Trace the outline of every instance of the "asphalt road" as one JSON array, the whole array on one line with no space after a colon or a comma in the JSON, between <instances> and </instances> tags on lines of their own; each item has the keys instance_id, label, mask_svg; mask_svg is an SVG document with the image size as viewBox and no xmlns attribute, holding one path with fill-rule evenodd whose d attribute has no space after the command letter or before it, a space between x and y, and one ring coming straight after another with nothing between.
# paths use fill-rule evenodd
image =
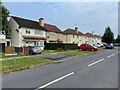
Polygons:
<instances>
[{"instance_id":1,"label":"asphalt road","mask_svg":"<svg viewBox=\"0 0 120 90\"><path fill-rule=\"evenodd\" d=\"M47 66L38 67L31 69L5 75L3 75L2 80L2 87L5 88L33 88L37 90L41 89L42 88L118 88L118 57L119 51L116 49L112 50L108 50L105 52L84 57L78 57L78 56L62 62L61 63L53 64L45 65Z\"/></svg>"}]
</instances>

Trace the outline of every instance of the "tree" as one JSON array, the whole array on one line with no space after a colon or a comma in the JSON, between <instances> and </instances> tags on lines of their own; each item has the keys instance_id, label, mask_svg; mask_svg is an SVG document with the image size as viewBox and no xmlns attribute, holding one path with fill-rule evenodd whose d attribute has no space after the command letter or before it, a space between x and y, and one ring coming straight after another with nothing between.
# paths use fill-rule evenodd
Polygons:
<instances>
[{"instance_id":1,"label":"tree","mask_svg":"<svg viewBox=\"0 0 120 90\"><path fill-rule=\"evenodd\" d=\"M105 27L105 32L102 38L102 42L109 43L113 43L114 39L114 35L110 28L111 27L107 27L106 29Z\"/></svg>"},{"instance_id":2,"label":"tree","mask_svg":"<svg viewBox=\"0 0 120 90\"><path fill-rule=\"evenodd\" d=\"M2 4L1 2L0 5L0 23L3 23L1 25L3 26L0 26L0 30L1 29L6 31L6 35L7 34L9 30L8 25L8 18L10 13L7 8L3 5Z\"/></svg>"},{"instance_id":3,"label":"tree","mask_svg":"<svg viewBox=\"0 0 120 90\"><path fill-rule=\"evenodd\" d=\"M120 35L118 35L116 39L116 43L120 43Z\"/></svg>"}]
</instances>

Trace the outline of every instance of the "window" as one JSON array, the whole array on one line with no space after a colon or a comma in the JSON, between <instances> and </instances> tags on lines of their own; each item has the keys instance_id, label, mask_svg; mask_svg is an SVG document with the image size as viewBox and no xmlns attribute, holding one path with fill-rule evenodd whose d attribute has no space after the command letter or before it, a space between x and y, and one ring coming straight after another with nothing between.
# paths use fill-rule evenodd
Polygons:
<instances>
[{"instance_id":1,"label":"window","mask_svg":"<svg viewBox=\"0 0 120 90\"><path fill-rule=\"evenodd\" d=\"M73 34L73 39L75 37Z\"/></svg>"},{"instance_id":2,"label":"window","mask_svg":"<svg viewBox=\"0 0 120 90\"><path fill-rule=\"evenodd\" d=\"M30 34L30 30L26 30L26 34Z\"/></svg>"},{"instance_id":3,"label":"window","mask_svg":"<svg viewBox=\"0 0 120 90\"><path fill-rule=\"evenodd\" d=\"M77 38L79 38L79 35L77 35Z\"/></svg>"},{"instance_id":4,"label":"window","mask_svg":"<svg viewBox=\"0 0 120 90\"><path fill-rule=\"evenodd\" d=\"M36 46L40 46L43 47L44 45L44 41L38 41L37 43L36 41Z\"/></svg>"},{"instance_id":5,"label":"window","mask_svg":"<svg viewBox=\"0 0 120 90\"><path fill-rule=\"evenodd\" d=\"M82 46L86 46L86 44L82 44Z\"/></svg>"},{"instance_id":6,"label":"window","mask_svg":"<svg viewBox=\"0 0 120 90\"><path fill-rule=\"evenodd\" d=\"M56 35L56 33L54 32L49 32L50 35Z\"/></svg>"},{"instance_id":7,"label":"window","mask_svg":"<svg viewBox=\"0 0 120 90\"><path fill-rule=\"evenodd\" d=\"M35 34L38 35L42 35L43 33L43 31L39 30L35 30Z\"/></svg>"}]
</instances>

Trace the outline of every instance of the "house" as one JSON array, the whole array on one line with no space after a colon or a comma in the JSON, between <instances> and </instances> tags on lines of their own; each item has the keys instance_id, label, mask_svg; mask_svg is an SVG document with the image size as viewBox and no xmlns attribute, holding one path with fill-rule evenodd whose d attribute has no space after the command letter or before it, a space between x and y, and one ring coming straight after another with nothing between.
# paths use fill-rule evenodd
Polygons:
<instances>
[{"instance_id":1,"label":"house","mask_svg":"<svg viewBox=\"0 0 120 90\"><path fill-rule=\"evenodd\" d=\"M11 31L11 35L12 43L11 41L12 46L18 47L29 46L38 46L42 48L40 49L44 49L44 41L48 40L46 39L46 35L45 35L46 33L44 27L43 28L41 24L41 20L40 18L38 22L36 21L31 20L18 17L12 16L11 17L9 23L9 27Z\"/></svg>"},{"instance_id":2,"label":"house","mask_svg":"<svg viewBox=\"0 0 120 90\"><path fill-rule=\"evenodd\" d=\"M84 34L78 30L77 26L75 29L68 29L64 31L63 30L64 38L64 43L75 43L79 45L83 43L84 43L85 39Z\"/></svg>"},{"instance_id":3,"label":"house","mask_svg":"<svg viewBox=\"0 0 120 90\"><path fill-rule=\"evenodd\" d=\"M101 43L102 42L101 39L102 37L99 35L94 34L94 41L97 42Z\"/></svg>"},{"instance_id":4,"label":"house","mask_svg":"<svg viewBox=\"0 0 120 90\"><path fill-rule=\"evenodd\" d=\"M4 45L7 46L11 46L11 39L7 38L6 39L6 35L5 31L0 29L0 43L6 44Z\"/></svg>"},{"instance_id":5,"label":"house","mask_svg":"<svg viewBox=\"0 0 120 90\"><path fill-rule=\"evenodd\" d=\"M42 27L44 27L46 31L46 35L47 41L45 42L50 43L52 43L63 42L63 36L62 32L57 26L45 23L44 24L44 19L42 17L40 20Z\"/></svg>"},{"instance_id":6,"label":"house","mask_svg":"<svg viewBox=\"0 0 120 90\"><path fill-rule=\"evenodd\" d=\"M88 43L97 42L101 42L101 36L99 35L97 35L93 33L87 33L89 32L85 33L85 42Z\"/></svg>"},{"instance_id":7,"label":"house","mask_svg":"<svg viewBox=\"0 0 120 90\"><path fill-rule=\"evenodd\" d=\"M84 34L85 38L85 42L88 43L94 42L94 37L92 33L91 33L88 32Z\"/></svg>"}]
</instances>

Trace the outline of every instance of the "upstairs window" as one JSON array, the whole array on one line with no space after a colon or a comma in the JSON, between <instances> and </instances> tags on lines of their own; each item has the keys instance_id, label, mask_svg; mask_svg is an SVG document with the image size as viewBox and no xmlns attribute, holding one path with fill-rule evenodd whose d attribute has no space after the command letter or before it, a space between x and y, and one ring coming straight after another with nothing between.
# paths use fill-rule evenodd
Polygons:
<instances>
[{"instance_id":1,"label":"upstairs window","mask_svg":"<svg viewBox=\"0 0 120 90\"><path fill-rule=\"evenodd\" d=\"M54 32L49 32L50 35L54 35L55 37L56 33Z\"/></svg>"},{"instance_id":2,"label":"upstairs window","mask_svg":"<svg viewBox=\"0 0 120 90\"><path fill-rule=\"evenodd\" d=\"M75 37L73 34L73 39Z\"/></svg>"},{"instance_id":3,"label":"upstairs window","mask_svg":"<svg viewBox=\"0 0 120 90\"><path fill-rule=\"evenodd\" d=\"M30 34L30 30L26 30L26 32L25 30L26 34Z\"/></svg>"},{"instance_id":4,"label":"upstairs window","mask_svg":"<svg viewBox=\"0 0 120 90\"><path fill-rule=\"evenodd\" d=\"M43 31L39 30L35 30L35 34L38 35L43 35Z\"/></svg>"}]
</instances>

